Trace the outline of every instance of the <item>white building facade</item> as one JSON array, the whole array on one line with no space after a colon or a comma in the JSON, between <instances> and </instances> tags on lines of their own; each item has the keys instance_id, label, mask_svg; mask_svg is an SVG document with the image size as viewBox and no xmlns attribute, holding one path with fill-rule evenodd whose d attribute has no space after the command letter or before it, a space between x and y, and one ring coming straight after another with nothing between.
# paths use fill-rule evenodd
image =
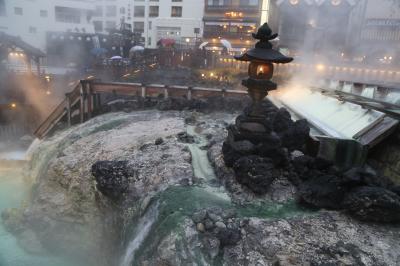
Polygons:
<instances>
[{"instance_id":1,"label":"white building facade","mask_svg":"<svg viewBox=\"0 0 400 266\"><path fill-rule=\"evenodd\" d=\"M69 32L94 33L94 27L91 18L91 16L94 11L94 0L0 0L0 31L4 32L11 35L20 37L26 42L44 51L46 50L46 36L47 32Z\"/></svg>"},{"instance_id":2,"label":"white building facade","mask_svg":"<svg viewBox=\"0 0 400 266\"><path fill-rule=\"evenodd\" d=\"M121 28L121 23L138 34L146 48L156 48L159 39L174 39L177 45L192 46L202 37L203 29L204 0L0 0L0 31L15 36L20 36L23 40L46 52L46 33L51 32L107 33L111 30Z\"/></svg>"},{"instance_id":3,"label":"white building facade","mask_svg":"<svg viewBox=\"0 0 400 266\"><path fill-rule=\"evenodd\" d=\"M164 39L174 39L177 45L186 46L192 46L196 43L196 39L202 37L203 29L202 20L204 12L204 0L133 0L134 5L132 23L134 32L140 33L146 48L156 48L159 40Z\"/></svg>"},{"instance_id":4,"label":"white building facade","mask_svg":"<svg viewBox=\"0 0 400 266\"><path fill-rule=\"evenodd\" d=\"M121 28L121 23L123 22L131 27L132 26L133 6L134 0L96 0L94 3L94 11L92 20L94 27L96 33L108 33L110 30L119 29Z\"/></svg>"}]
</instances>

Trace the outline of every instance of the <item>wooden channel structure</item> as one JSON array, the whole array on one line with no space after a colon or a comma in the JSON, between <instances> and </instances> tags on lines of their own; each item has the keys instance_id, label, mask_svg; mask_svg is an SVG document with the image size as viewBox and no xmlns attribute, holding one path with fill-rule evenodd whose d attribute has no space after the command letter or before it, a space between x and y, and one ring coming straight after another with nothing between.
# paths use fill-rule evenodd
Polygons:
<instances>
[{"instance_id":1,"label":"wooden channel structure","mask_svg":"<svg viewBox=\"0 0 400 266\"><path fill-rule=\"evenodd\" d=\"M81 80L73 89L72 91L66 94L64 99L53 111L39 126L34 133L37 138L42 139L65 117L69 128L72 124L72 118L75 111L79 111L79 123L82 123L94 116L101 106L101 94L114 94L124 96L137 96L143 98L157 98L161 95L166 99L170 97L175 98L198 99L202 98L215 97L243 98L247 96L247 91L241 90L230 90L210 88L183 86L175 85L171 86L160 84L125 83L115 82L103 82L96 80Z\"/></svg>"}]
</instances>

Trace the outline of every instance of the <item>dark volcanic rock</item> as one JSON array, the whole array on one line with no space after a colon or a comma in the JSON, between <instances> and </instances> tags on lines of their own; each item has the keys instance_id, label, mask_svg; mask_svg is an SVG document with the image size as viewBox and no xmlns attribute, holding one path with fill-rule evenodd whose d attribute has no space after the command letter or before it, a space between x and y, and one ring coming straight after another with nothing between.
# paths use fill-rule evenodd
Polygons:
<instances>
[{"instance_id":1,"label":"dark volcanic rock","mask_svg":"<svg viewBox=\"0 0 400 266\"><path fill-rule=\"evenodd\" d=\"M379 222L400 222L400 197L396 194L390 191L383 188L375 187L359 187L350 192L345 198L343 203L343 207L349 212L349 214L359 219L364 221Z\"/></svg>"},{"instance_id":2,"label":"dark volcanic rock","mask_svg":"<svg viewBox=\"0 0 400 266\"><path fill-rule=\"evenodd\" d=\"M225 163L228 167L232 167L237 160L243 156L250 155L256 151L256 149L255 145L251 143L252 142L245 140L241 140L243 141L238 141L230 143L226 141L224 142L222 147L222 151L224 155L224 159Z\"/></svg>"},{"instance_id":3,"label":"dark volcanic rock","mask_svg":"<svg viewBox=\"0 0 400 266\"><path fill-rule=\"evenodd\" d=\"M290 129L294 123L291 119L291 116L289 112L284 108L280 108L276 113L273 119L272 123L274 131L278 133L284 132Z\"/></svg>"},{"instance_id":4,"label":"dark volcanic rock","mask_svg":"<svg viewBox=\"0 0 400 266\"><path fill-rule=\"evenodd\" d=\"M277 177L277 172L271 159L265 158L258 156L253 155L249 156L243 157L236 161L233 167L236 174L236 178L239 183L248 187L254 192L258 194L262 194L266 192L271 184Z\"/></svg>"},{"instance_id":5,"label":"dark volcanic rock","mask_svg":"<svg viewBox=\"0 0 400 266\"><path fill-rule=\"evenodd\" d=\"M347 192L347 188L344 186L340 177L333 175L323 175L319 176L313 177L304 182L300 184L298 191L299 196L300 196L302 201L315 207L323 208L336 209L340 209L344 197L346 192Z\"/></svg>"},{"instance_id":6,"label":"dark volcanic rock","mask_svg":"<svg viewBox=\"0 0 400 266\"><path fill-rule=\"evenodd\" d=\"M181 132L177 134L178 141L179 141L183 143L194 143L195 141L194 137L185 132Z\"/></svg>"},{"instance_id":7,"label":"dark volcanic rock","mask_svg":"<svg viewBox=\"0 0 400 266\"><path fill-rule=\"evenodd\" d=\"M163 138L159 137L161 138L157 138L155 141L155 145L160 145L164 143L164 142Z\"/></svg>"},{"instance_id":8,"label":"dark volcanic rock","mask_svg":"<svg viewBox=\"0 0 400 266\"><path fill-rule=\"evenodd\" d=\"M216 236L219 240L221 245L221 247L234 245L238 243L241 239L241 234L239 230L232 229L226 228L219 228L217 232Z\"/></svg>"},{"instance_id":9,"label":"dark volcanic rock","mask_svg":"<svg viewBox=\"0 0 400 266\"><path fill-rule=\"evenodd\" d=\"M103 194L111 199L115 200L119 200L128 189L129 182L129 178L133 177L137 174L135 170L129 167L127 161L99 161L92 165L92 173L96 180L96 186L99 191Z\"/></svg>"},{"instance_id":10,"label":"dark volcanic rock","mask_svg":"<svg viewBox=\"0 0 400 266\"><path fill-rule=\"evenodd\" d=\"M390 189L394 187L394 183L390 180L387 178L383 176L378 176L373 172L360 167L356 167L349 170L343 174L343 178L345 179L347 183L352 184L355 186L372 186L381 187L385 188Z\"/></svg>"}]
</instances>

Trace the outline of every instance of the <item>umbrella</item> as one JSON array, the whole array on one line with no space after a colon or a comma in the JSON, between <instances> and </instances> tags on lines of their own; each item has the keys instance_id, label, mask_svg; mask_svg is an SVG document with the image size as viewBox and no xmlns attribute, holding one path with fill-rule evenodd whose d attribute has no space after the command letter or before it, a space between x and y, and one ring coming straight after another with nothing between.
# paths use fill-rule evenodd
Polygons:
<instances>
[{"instance_id":1,"label":"umbrella","mask_svg":"<svg viewBox=\"0 0 400 266\"><path fill-rule=\"evenodd\" d=\"M220 41L222 45L228 49L228 50L232 49L232 45L231 44L228 40L224 39L221 39Z\"/></svg>"},{"instance_id":2,"label":"umbrella","mask_svg":"<svg viewBox=\"0 0 400 266\"><path fill-rule=\"evenodd\" d=\"M175 40L174 39L162 38L164 39L160 39L157 43L157 44L165 47L166 46L173 46L175 44Z\"/></svg>"},{"instance_id":3,"label":"umbrella","mask_svg":"<svg viewBox=\"0 0 400 266\"><path fill-rule=\"evenodd\" d=\"M200 44L199 49L203 49L203 47L205 47L208 43L209 42L204 42Z\"/></svg>"},{"instance_id":4,"label":"umbrella","mask_svg":"<svg viewBox=\"0 0 400 266\"><path fill-rule=\"evenodd\" d=\"M130 52L133 52L144 51L145 48L142 46L133 46L130 50Z\"/></svg>"},{"instance_id":5,"label":"umbrella","mask_svg":"<svg viewBox=\"0 0 400 266\"><path fill-rule=\"evenodd\" d=\"M107 49L99 47L100 48L93 48L90 52L91 54L96 56L101 55L107 53Z\"/></svg>"},{"instance_id":6,"label":"umbrella","mask_svg":"<svg viewBox=\"0 0 400 266\"><path fill-rule=\"evenodd\" d=\"M113 60L120 60L123 58L120 56L114 56L109 59Z\"/></svg>"}]
</instances>

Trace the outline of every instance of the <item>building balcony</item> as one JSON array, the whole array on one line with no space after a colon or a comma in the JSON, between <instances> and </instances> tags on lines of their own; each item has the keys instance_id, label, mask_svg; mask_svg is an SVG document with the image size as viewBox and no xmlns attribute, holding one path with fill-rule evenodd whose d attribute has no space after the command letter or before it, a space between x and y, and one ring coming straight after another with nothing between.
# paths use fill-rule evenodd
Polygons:
<instances>
[{"instance_id":1,"label":"building balcony","mask_svg":"<svg viewBox=\"0 0 400 266\"><path fill-rule=\"evenodd\" d=\"M223 39L241 39L239 38L247 39L251 39L251 33L243 32L226 32L204 31L203 33L203 37L206 38L219 38L219 37Z\"/></svg>"},{"instance_id":2,"label":"building balcony","mask_svg":"<svg viewBox=\"0 0 400 266\"><path fill-rule=\"evenodd\" d=\"M253 23L259 23L260 19L260 16L256 16L253 14L250 16L237 17L235 18L230 17L226 17L220 14L213 16L204 15L203 20L205 22L234 22Z\"/></svg>"},{"instance_id":3,"label":"building balcony","mask_svg":"<svg viewBox=\"0 0 400 266\"><path fill-rule=\"evenodd\" d=\"M217 11L221 12L224 11L228 12L232 11L241 12L245 13L246 12L252 13L259 12L260 9L259 6L247 6L229 5L214 5L216 6L210 5L206 5L205 8L205 12L210 11Z\"/></svg>"}]
</instances>

